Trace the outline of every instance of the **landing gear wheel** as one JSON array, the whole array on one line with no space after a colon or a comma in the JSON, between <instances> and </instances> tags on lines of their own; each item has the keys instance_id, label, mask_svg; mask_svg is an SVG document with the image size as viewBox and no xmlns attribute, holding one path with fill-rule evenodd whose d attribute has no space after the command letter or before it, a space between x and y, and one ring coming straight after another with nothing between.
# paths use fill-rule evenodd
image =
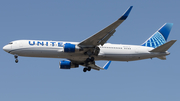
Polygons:
<instances>
[{"instance_id":1,"label":"landing gear wheel","mask_svg":"<svg viewBox=\"0 0 180 101\"><path fill-rule=\"evenodd\" d=\"M18 56L19 55L14 55L15 60L16 58L15 63L18 63L18 58L17 60Z\"/></svg>"},{"instance_id":2,"label":"landing gear wheel","mask_svg":"<svg viewBox=\"0 0 180 101\"><path fill-rule=\"evenodd\" d=\"M17 59L19 57L16 55L14 55L14 58Z\"/></svg>"},{"instance_id":3,"label":"landing gear wheel","mask_svg":"<svg viewBox=\"0 0 180 101\"><path fill-rule=\"evenodd\" d=\"M18 59L16 59L15 62L18 63Z\"/></svg>"},{"instance_id":4,"label":"landing gear wheel","mask_svg":"<svg viewBox=\"0 0 180 101\"><path fill-rule=\"evenodd\" d=\"M89 59L93 62L94 61L94 57L92 57Z\"/></svg>"},{"instance_id":5,"label":"landing gear wheel","mask_svg":"<svg viewBox=\"0 0 180 101\"><path fill-rule=\"evenodd\" d=\"M90 57L86 59L86 62L93 62L94 61L94 57Z\"/></svg>"},{"instance_id":6,"label":"landing gear wheel","mask_svg":"<svg viewBox=\"0 0 180 101\"><path fill-rule=\"evenodd\" d=\"M91 67L88 67L87 70L90 71L91 71Z\"/></svg>"},{"instance_id":7,"label":"landing gear wheel","mask_svg":"<svg viewBox=\"0 0 180 101\"><path fill-rule=\"evenodd\" d=\"M86 72L87 70L87 68L85 68L84 67L83 72Z\"/></svg>"},{"instance_id":8,"label":"landing gear wheel","mask_svg":"<svg viewBox=\"0 0 180 101\"><path fill-rule=\"evenodd\" d=\"M90 71L91 71L91 67L85 67L83 70L83 72Z\"/></svg>"},{"instance_id":9,"label":"landing gear wheel","mask_svg":"<svg viewBox=\"0 0 180 101\"><path fill-rule=\"evenodd\" d=\"M88 58L87 57L86 62L90 62L90 58Z\"/></svg>"}]
</instances>

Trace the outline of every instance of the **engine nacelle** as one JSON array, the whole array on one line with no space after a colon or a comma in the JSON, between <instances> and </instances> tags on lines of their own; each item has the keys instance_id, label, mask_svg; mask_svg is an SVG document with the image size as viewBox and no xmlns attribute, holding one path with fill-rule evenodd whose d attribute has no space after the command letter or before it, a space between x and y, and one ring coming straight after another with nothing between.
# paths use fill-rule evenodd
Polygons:
<instances>
[{"instance_id":1,"label":"engine nacelle","mask_svg":"<svg viewBox=\"0 0 180 101\"><path fill-rule=\"evenodd\" d=\"M67 61L64 60L62 61L60 61L59 64L59 68L61 69L65 69L76 68L80 66L78 64L74 64L70 61L65 60Z\"/></svg>"},{"instance_id":2,"label":"engine nacelle","mask_svg":"<svg viewBox=\"0 0 180 101\"><path fill-rule=\"evenodd\" d=\"M82 51L79 49L81 48L76 45L70 43L66 43L65 45L64 43L64 52L66 52L70 53Z\"/></svg>"}]
</instances>

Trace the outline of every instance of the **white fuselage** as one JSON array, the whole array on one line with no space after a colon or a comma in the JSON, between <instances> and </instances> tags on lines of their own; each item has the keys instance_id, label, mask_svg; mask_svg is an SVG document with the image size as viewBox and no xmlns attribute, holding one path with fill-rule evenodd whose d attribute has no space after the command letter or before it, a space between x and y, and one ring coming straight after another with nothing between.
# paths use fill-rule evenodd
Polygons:
<instances>
[{"instance_id":1,"label":"white fuselage","mask_svg":"<svg viewBox=\"0 0 180 101\"><path fill-rule=\"evenodd\" d=\"M52 41L34 40L16 40L18 41L14 41L3 47L3 49L11 54L18 55L18 56L35 57L57 58L66 58L70 60L75 60L80 62L81 61L85 61L88 57L88 55L85 55L83 51L77 51L68 53L64 52L64 47L62 46L66 43L70 43L76 45L76 48L78 43L79 42L72 42L56 41ZM96 59L94 60L103 60L122 61L131 61L144 59L158 57L164 56L169 54L169 52L160 53L148 52L155 48L142 46L134 45L129 45L115 44L111 44L107 43L102 46L98 46L100 49L100 51L98 55L93 57Z\"/></svg>"}]
</instances>

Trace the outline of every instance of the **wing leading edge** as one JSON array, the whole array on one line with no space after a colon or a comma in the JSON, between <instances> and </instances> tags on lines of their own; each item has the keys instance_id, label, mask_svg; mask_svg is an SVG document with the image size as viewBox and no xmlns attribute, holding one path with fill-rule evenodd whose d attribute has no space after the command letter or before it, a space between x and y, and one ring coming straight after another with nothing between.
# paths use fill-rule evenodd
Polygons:
<instances>
[{"instance_id":1,"label":"wing leading edge","mask_svg":"<svg viewBox=\"0 0 180 101\"><path fill-rule=\"evenodd\" d=\"M107 40L114 34L116 30L115 30L128 16L130 12L133 7L134 6L130 6L120 18L116 21L102 30L88 38L78 44L80 47L94 47L98 45L104 45L104 42L105 44Z\"/></svg>"}]
</instances>

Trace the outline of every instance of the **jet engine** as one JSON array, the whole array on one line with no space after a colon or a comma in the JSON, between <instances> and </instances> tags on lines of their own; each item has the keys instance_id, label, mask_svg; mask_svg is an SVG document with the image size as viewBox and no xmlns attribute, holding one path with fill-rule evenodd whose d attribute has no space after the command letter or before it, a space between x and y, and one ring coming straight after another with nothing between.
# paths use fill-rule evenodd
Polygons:
<instances>
[{"instance_id":1,"label":"jet engine","mask_svg":"<svg viewBox=\"0 0 180 101\"><path fill-rule=\"evenodd\" d=\"M61 61L59 63L59 68L61 69L65 69L76 68L80 66L77 64L73 64L71 61L65 60Z\"/></svg>"},{"instance_id":2,"label":"jet engine","mask_svg":"<svg viewBox=\"0 0 180 101\"><path fill-rule=\"evenodd\" d=\"M64 52L72 53L78 51L80 51L80 47L79 47L75 45L70 43L66 43L65 45L64 43Z\"/></svg>"}]
</instances>

